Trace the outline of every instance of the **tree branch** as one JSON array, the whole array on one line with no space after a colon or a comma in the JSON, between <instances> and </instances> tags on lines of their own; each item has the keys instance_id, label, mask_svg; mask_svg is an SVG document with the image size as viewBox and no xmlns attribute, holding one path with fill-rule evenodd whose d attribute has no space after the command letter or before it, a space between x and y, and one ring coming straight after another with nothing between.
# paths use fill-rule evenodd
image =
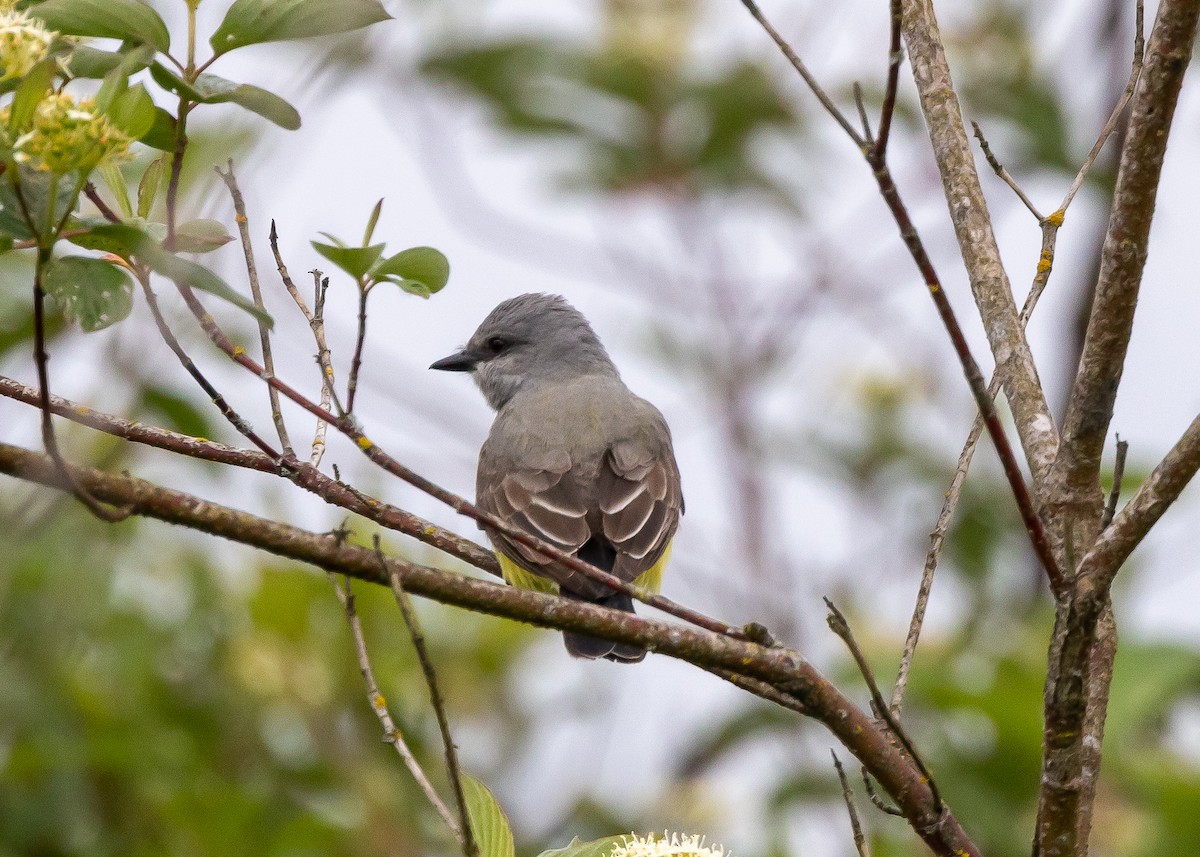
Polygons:
<instances>
[{"instance_id":1,"label":"tree branch","mask_svg":"<svg viewBox=\"0 0 1200 857\"><path fill-rule=\"evenodd\" d=\"M434 710L443 744L447 773L459 812L459 827L464 857L479 857L479 846L472 830L467 804L463 789L463 775L450 728L444 700L441 693L434 665L426 647L423 630L404 588L401 576L387 567L379 535L375 534L373 538L373 546L381 567L387 574L395 599L407 628L427 686L431 706Z\"/></svg>"},{"instance_id":2,"label":"tree branch","mask_svg":"<svg viewBox=\"0 0 1200 857\"><path fill-rule=\"evenodd\" d=\"M255 305L262 313L266 312L256 266L245 205L233 168L233 159L227 160L227 171L223 173L218 166L213 169L226 185L235 209L235 219L237 224L247 272L247 277ZM294 455L284 419L280 407L279 393L273 388L267 387L271 412L285 458ZM274 375L274 365L268 325L264 319L258 318L258 324L264 369Z\"/></svg>"},{"instance_id":3,"label":"tree branch","mask_svg":"<svg viewBox=\"0 0 1200 857\"><path fill-rule=\"evenodd\" d=\"M931 0L904 0L902 20L905 42L953 224L972 289L1025 455L1037 490L1048 475L1057 451L1058 437L1030 349L1020 324L1008 276L1004 270L952 80Z\"/></svg>"},{"instance_id":4,"label":"tree branch","mask_svg":"<svg viewBox=\"0 0 1200 857\"><path fill-rule=\"evenodd\" d=\"M1100 272L1080 361L1064 421L1062 447L1053 469L1055 501L1071 505L1082 502L1091 507L1102 501L1099 480L1100 464L1132 329L1135 308L1148 251L1148 241L1166 149L1181 85L1192 53L1200 11L1200 0L1170 0L1162 3L1150 37L1146 61L1133 101L1101 257Z\"/></svg>"},{"instance_id":5,"label":"tree branch","mask_svg":"<svg viewBox=\"0 0 1200 857\"><path fill-rule=\"evenodd\" d=\"M793 696L849 749L897 803L911 826L937 855L976 857L980 854L950 810L938 811L927 782L901 749L892 744L890 737L796 652L780 647L768 648L722 634L667 623L593 605L446 572L389 557L382 568L374 550L346 544L333 536L313 533L216 504L134 478L80 467L69 467L74 477L103 501L130 506L135 514L182 525L250 545L330 571L387 586L391 574L399 575L406 591L453 605L538 625L594 635L639 646L704 667L722 668L766 683ZM0 443L0 472L62 490L62 478L47 456Z\"/></svg>"},{"instance_id":6,"label":"tree branch","mask_svg":"<svg viewBox=\"0 0 1200 857\"><path fill-rule=\"evenodd\" d=\"M285 473L289 480L331 504L355 513L384 527L412 537L492 575L500 576L499 565L492 552L473 542L395 506L377 500L298 461L293 461ZM50 406L53 412L72 421L123 439L193 458L278 475L280 471L277 456L232 447L141 423L126 420L53 395ZM36 391L9 378L0 375L0 395L35 406L39 395Z\"/></svg>"},{"instance_id":7,"label":"tree branch","mask_svg":"<svg viewBox=\"0 0 1200 857\"><path fill-rule=\"evenodd\" d=\"M401 733L396 727L383 695L380 691L370 663L361 621L358 615L349 578L343 578L344 586L339 586L337 576L329 574L329 579L346 616L360 671L366 687L368 702L384 730L384 739L393 746L423 793L456 838L462 843L462 832L459 824L435 790Z\"/></svg>"},{"instance_id":8,"label":"tree branch","mask_svg":"<svg viewBox=\"0 0 1200 857\"><path fill-rule=\"evenodd\" d=\"M1127 523L1100 533L1104 499L1099 480L1101 458L1129 341L1165 151L1182 81L1193 49L1200 12L1200 0L1162 0L1151 34L1142 71L1134 94L1086 337L1064 424L1063 441L1048 482L1048 501L1060 509L1066 541L1088 551L1075 576L1072 598L1058 610L1047 679L1037 845L1042 857L1079 857L1086 854L1101 758L1100 747L1116 645L1116 631L1109 603L1110 587L1122 563L1145 530L1135 540ZM1191 427L1157 471L1163 479L1156 512L1148 515L1142 503L1125 521L1157 519L1196 471L1196 455L1189 450ZM1118 550L1099 549L1103 545L1120 545Z\"/></svg>"}]
</instances>

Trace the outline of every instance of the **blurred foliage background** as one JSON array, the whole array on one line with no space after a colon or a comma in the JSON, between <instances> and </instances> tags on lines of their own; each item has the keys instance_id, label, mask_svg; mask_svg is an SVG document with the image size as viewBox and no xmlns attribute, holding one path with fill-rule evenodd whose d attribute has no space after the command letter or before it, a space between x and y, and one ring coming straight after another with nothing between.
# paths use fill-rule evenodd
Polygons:
<instances>
[{"instance_id":1,"label":"blurred foliage background","mask_svg":"<svg viewBox=\"0 0 1200 857\"><path fill-rule=\"evenodd\" d=\"M935 327L884 346L864 344L865 331L886 340L894 316L925 311L887 302L915 281L885 221L843 190L860 165L753 28L722 42L741 7L716 0L594 0L541 20L536 2L393 3L398 38L384 27L317 46L294 87L314 94L301 135L322 127L321 92L375 86L381 116L403 110L426 174L467 240L555 269L563 262L543 248L559 242L509 200L459 168L451 114L474 116L497 158L528 157L545 192L588 210L598 239L556 248L582 277L641 307L635 338L646 363L687 390L687 415L710 426L696 482L724 529L694 535L677 561L678 598L736 621L760 619L865 699L853 668L819 628L821 591L845 608L884 681L893 675L926 539L971 412ZM0 855L391 855L453 853L453 845L386 744L367 705L340 608L322 577L136 521L102 526L62 498L4 479L0 504ZM707 833L742 857L854 853L823 733L796 717L673 671L663 693L623 672L579 673L544 636L502 621L422 604L457 738L468 764L511 810L521 854L618 831L672 828ZM982 452L947 544L937 591L943 600L915 662L905 715L948 800L986 854L1027 854L1038 778L1041 697L1050 615L1007 490ZM1054 43L1095 82L1066 86L1041 47L1041 3L947 4L945 27L964 100L1012 171L1060 195L1126 76L1131 10L1111 2L1102 17L1078 3L1055 20L1087 35ZM1193 646L1126 631L1116 665L1095 834L1096 855L1189 854L1200 840L1200 661ZM884 7L852 3L856 19L813 3L774 4L766 9L822 67L843 106L860 78L873 111L884 66ZM360 588L360 606L377 674L400 726L444 793L434 721L390 594ZM97 400L110 410L198 435L227 438L210 407L178 377L142 372L132 354L146 330L113 338ZM1080 203L1077 264L1060 266L1050 379L1074 365L1079 310L1090 303L1087 247L1098 243L1113 165L1101 160ZM911 93L904 86L895 148L919 221L938 224L940 202ZM6 260L0 297L0 370L27 379L31 333L23 267ZM194 207L214 198L206 164L266 144L244 126L199 129L186 191ZM832 526L860 548L834 557L809 544L793 500L795 479L850 511ZM246 484L211 468L158 458L157 471L220 501L244 503ZM915 854L921 847L904 825L860 802L876 856ZM144 454L68 428L75 455L114 470L145 463ZM646 785L628 756L659 745L673 748ZM880 224L892 249L856 248L856 230ZM280 487L259 480L254 502L285 513ZM27 409L0 400L0 428L31 420ZM67 353L79 336L54 321L52 350ZM934 255L953 261L954 247L932 229ZM460 308L463 336L486 306ZM1187 557L1171 556L1165 574L1193 572ZM1145 462L1125 474L1130 490L1144 474Z\"/></svg>"}]
</instances>

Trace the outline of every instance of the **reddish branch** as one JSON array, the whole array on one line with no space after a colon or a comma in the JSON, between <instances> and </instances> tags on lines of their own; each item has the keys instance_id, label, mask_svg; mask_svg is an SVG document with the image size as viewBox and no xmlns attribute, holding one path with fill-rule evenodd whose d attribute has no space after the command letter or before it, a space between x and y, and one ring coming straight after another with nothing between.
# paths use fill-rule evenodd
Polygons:
<instances>
[{"instance_id":1,"label":"reddish branch","mask_svg":"<svg viewBox=\"0 0 1200 857\"><path fill-rule=\"evenodd\" d=\"M392 574L399 577L406 591L444 603L541 626L590 634L632 644L704 667L724 670L765 683L794 699L823 724L855 755L903 811L907 821L936 854L946 857L976 857L980 854L950 810L936 807L928 784L907 756L876 724L794 651L780 647L766 647L723 634L668 623L389 558L382 563L374 550L349 544L333 535L314 533L209 502L135 478L81 467L70 467L73 477L100 499L131 508L136 515L158 519L236 541L333 572L388 587ZM0 472L62 490L62 477L47 456L0 443Z\"/></svg>"}]
</instances>

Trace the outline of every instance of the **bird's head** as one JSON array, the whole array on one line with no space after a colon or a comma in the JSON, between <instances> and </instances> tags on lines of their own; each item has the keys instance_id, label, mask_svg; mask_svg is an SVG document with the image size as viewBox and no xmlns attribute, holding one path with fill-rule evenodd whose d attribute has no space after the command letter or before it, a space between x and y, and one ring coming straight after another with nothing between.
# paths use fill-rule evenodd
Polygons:
<instances>
[{"instance_id":1,"label":"bird's head","mask_svg":"<svg viewBox=\"0 0 1200 857\"><path fill-rule=\"evenodd\" d=\"M461 350L432 364L430 369L470 372L491 406L498 411L524 384L541 381L560 381L591 374L616 374L616 370L588 321L561 296L531 293L506 300L493 309Z\"/></svg>"}]
</instances>

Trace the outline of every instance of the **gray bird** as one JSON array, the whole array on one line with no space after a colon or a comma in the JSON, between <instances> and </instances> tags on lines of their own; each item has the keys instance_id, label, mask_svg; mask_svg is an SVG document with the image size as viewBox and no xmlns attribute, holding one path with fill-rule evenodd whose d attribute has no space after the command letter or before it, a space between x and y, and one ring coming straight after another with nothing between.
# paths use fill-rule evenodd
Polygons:
<instances>
[{"instance_id":1,"label":"gray bird","mask_svg":"<svg viewBox=\"0 0 1200 857\"><path fill-rule=\"evenodd\" d=\"M628 389L588 321L559 295L525 294L500 303L485 319L462 350L432 364L430 369L470 372L497 415L480 453L476 485L478 507L620 578L658 592L684 503L669 429L660 411ZM556 583L545 573L553 561L485 526L508 583L634 613L632 599L576 572L555 568ZM566 631L563 638L570 655L635 663L646 657L643 649Z\"/></svg>"}]
</instances>

